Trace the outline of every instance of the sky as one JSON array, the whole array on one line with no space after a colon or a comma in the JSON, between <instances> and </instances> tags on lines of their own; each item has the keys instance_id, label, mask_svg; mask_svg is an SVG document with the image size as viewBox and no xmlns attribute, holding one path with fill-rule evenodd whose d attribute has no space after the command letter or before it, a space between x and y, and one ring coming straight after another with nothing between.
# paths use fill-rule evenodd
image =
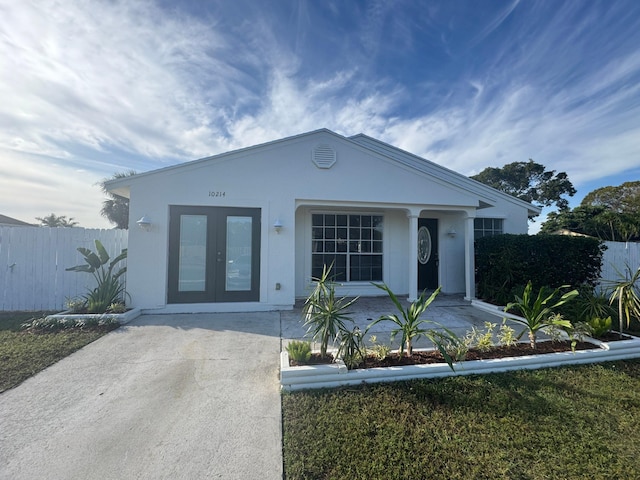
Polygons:
<instances>
[{"instance_id":1,"label":"sky","mask_svg":"<svg viewBox=\"0 0 640 480\"><path fill-rule=\"evenodd\" d=\"M0 213L29 222L51 213L73 218L83 227L112 228L99 214L104 196L97 183L119 171L144 172L324 127L346 136L364 133L466 175L528 158L567 175L577 190L569 205L576 206L592 189L640 179L640 3L636 0L439 0L419 1L369 0L190 0L0 0Z\"/></svg>"}]
</instances>

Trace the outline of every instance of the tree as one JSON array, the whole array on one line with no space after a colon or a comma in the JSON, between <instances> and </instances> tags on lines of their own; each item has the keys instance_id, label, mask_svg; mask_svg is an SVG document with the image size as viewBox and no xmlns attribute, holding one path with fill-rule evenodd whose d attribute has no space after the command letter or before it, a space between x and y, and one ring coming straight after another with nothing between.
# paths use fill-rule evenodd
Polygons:
<instances>
[{"instance_id":1,"label":"tree","mask_svg":"<svg viewBox=\"0 0 640 480\"><path fill-rule=\"evenodd\" d=\"M116 225L116 228L123 229L128 229L129 215L129 199L108 191L106 187L106 183L112 180L124 178L131 176L136 175L135 171L131 170L127 172L117 172L112 177L103 179L99 184L102 190L109 198L103 201L103 205L100 213L112 223Z\"/></svg>"},{"instance_id":2,"label":"tree","mask_svg":"<svg viewBox=\"0 0 640 480\"><path fill-rule=\"evenodd\" d=\"M580 205L571 210L550 213L547 219L541 226L540 233L553 233L559 230L564 229L610 241L640 241L640 180L626 183L616 187L610 186L597 189L587 194Z\"/></svg>"},{"instance_id":3,"label":"tree","mask_svg":"<svg viewBox=\"0 0 640 480\"><path fill-rule=\"evenodd\" d=\"M58 216L53 213L43 217L35 217L40 222L40 226L51 227L73 227L78 225L78 221L77 223L72 216L68 218L64 215Z\"/></svg>"},{"instance_id":4,"label":"tree","mask_svg":"<svg viewBox=\"0 0 640 480\"><path fill-rule=\"evenodd\" d=\"M624 213L634 215L640 215L640 181L630 181L618 186L608 186L599 188L587 194L580 205L602 206L616 213Z\"/></svg>"},{"instance_id":5,"label":"tree","mask_svg":"<svg viewBox=\"0 0 640 480\"><path fill-rule=\"evenodd\" d=\"M545 166L530 159L528 162L515 162L508 164L501 168L487 167L477 175L471 176L471 178L523 200L541 206L550 206L554 204L562 211L568 209L568 200L561 195L573 196L576 191L565 172L560 172L556 174L556 170L546 170Z\"/></svg>"},{"instance_id":6,"label":"tree","mask_svg":"<svg viewBox=\"0 0 640 480\"><path fill-rule=\"evenodd\" d=\"M600 217L601 223L607 226L610 233L611 240L619 239L623 241L628 241L634 239L640 239L640 181L630 181L617 186L608 186L599 188L587 194L580 204L585 207L601 207L604 211Z\"/></svg>"}]
</instances>

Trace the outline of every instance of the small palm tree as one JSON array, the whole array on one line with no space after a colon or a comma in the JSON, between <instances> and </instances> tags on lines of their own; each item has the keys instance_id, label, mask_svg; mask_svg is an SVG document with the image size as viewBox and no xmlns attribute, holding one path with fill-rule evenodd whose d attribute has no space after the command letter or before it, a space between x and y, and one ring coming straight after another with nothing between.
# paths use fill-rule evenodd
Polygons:
<instances>
[{"instance_id":1,"label":"small palm tree","mask_svg":"<svg viewBox=\"0 0 640 480\"><path fill-rule=\"evenodd\" d=\"M335 285L330 275L333 264L328 267L324 264L321 278L314 278L316 285L314 290L305 302L303 313L305 320L304 324L307 328L307 334L320 343L320 356L326 357L329 343L336 340L341 331L349 331L344 322L352 321L347 310L357 301L358 297L349 300L345 297L337 298L335 292Z\"/></svg>"},{"instance_id":2,"label":"small palm tree","mask_svg":"<svg viewBox=\"0 0 640 480\"><path fill-rule=\"evenodd\" d=\"M454 333L436 322L420 318L441 291L439 286L427 299L425 291L405 309L387 284L372 284L385 291L399 311L400 315L394 314L383 315L368 326L367 331L373 326L385 320L393 322L397 327L391 331L391 341L400 332L402 336L399 353L402 357L404 351L409 358L413 352L413 341L424 336L430 340L440 352L449 366L453 369L453 361L447 350L451 350L450 345L457 345L460 341ZM424 324L431 324L436 326L439 330L424 328Z\"/></svg>"},{"instance_id":3,"label":"small palm tree","mask_svg":"<svg viewBox=\"0 0 640 480\"><path fill-rule=\"evenodd\" d=\"M72 216L68 218L64 215L58 216L52 213L43 217L35 217L40 222L41 226L48 227L73 227L78 225L78 221L77 223Z\"/></svg>"},{"instance_id":4,"label":"small palm tree","mask_svg":"<svg viewBox=\"0 0 640 480\"><path fill-rule=\"evenodd\" d=\"M607 282L614 289L610 295L609 300L611 305L617 302L618 306L619 328L620 335L622 335L623 325L623 320L625 320L628 329L632 318L640 318L640 294L636 285L640 280L640 267L633 273L629 265L626 265L624 273L618 272L620 278L616 281Z\"/></svg>"},{"instance_id":5,"label":"small palm tree","mask_svg":"<svg viewBox=\"0 0 640 480\"><path fill-rule=\"evenodd\" d=\"M100 212L102 216L106 218L119 229L128 229L129 215L129 199L116 194L107 190L106 185L108 181L125 178L136 175L135 170L130 170L125 172L118 172L109 178L105 178L98 183L103 193L109 197L103 201L103 205Z\"/></svg>"},{"instance_id":6,"label":"small palm tree","mask_svg":"<svg viewBox=\"0 0 640 480\"><path fill-rule=\"evenodd\" d=\"M553 309L563 305L579 295L575 289L562 295L559 300L554 300L557 296L562 288L566 288L566 286L557 289L545 296L545 288L540 289L535 299L532 295L532 282L529 281L524 290L522 297L516 296L516 301L508 304L504 307L504 311L513 310L522 315L525 319L510 319L526 327L517 337L519 340L525 332L528 332L530 343L532 349L536 349L537 334L539 331L552 326L569 329L573 328L572 323L558 315L554 315Z\"/></svg>"}]
</instances>

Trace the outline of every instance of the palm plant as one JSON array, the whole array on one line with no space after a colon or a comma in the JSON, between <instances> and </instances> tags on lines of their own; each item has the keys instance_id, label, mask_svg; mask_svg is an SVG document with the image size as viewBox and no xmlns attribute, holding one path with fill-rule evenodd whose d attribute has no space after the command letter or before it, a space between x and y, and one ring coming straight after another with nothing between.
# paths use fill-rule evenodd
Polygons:
<instances>
[{"instance_id":1,"label":"palm plant","mask_svg":"<svg viewBox=\"0 0 640 480\"><path fill-rule=\"evenodd\" d=\"M116 172L110 177L104 179L98 183L103 193L110 198L103 201L103 205L100 212L102 216L106 218L112 223L116 225L116 228L123 229L128 229L129 213L129 199L116 194L107 189L106 183L110 181L124 178L136 175L135 170L131 170L124 172Z\"/></svg>"},{"instance_id":2,"label":"palm plant","mask_svg":"<svg viewBox=\"0 0 640 480\"><path fill-rule=\"evenodd\" d=\"M615 311L612 307L606 294L600 292L596 292L592 289L582 289L578 298L576 311L578 318L590 323L591 319L598 318L603 319L615 313Z\"/></svg>"},{"instance_id":3,"label":"palm plant","mask_svg":"<svg viewBox=\"0 0 640 480\"><path fill-rule=\"evenodd\" d=\"M386 292L398 310L400 314L391 314L383 315L368 326L367 330L378 323L384 321L391 321L398 327L391 331L391 342L399 332L402 336L399 352L402 357L404 351L409 358L413 352L413 341L424 336L429 339L440 352L449 366L453 369L450 353L452 344L460 343L458 337L452 332L436 322L420 318L441 291L439 286L427 299L425 291L412 303L408 307L404 308L397 297L387 285L373 283L377 287ZM438 330L424 328L425 324L437 325Z\"/></svg>"},{"instance_id":4,"label":"palm plant","mask_svg":"<svg viewBox=\"0 0 640 480\"><path fill-rule=\"evenodd\" d=\"M342 357L343 360L348 369L352 369L359 365L366 357L366 349L363 344L363 338L364 334L360 331L359 327L355 326L352 330L341 330L338 336L339 344L337 355Z\"/></svg>"},{"instance_id":5,"label":"palm plant","mask_svg":"<svg viewBox=\"0 0 640 480\"><path fill-rule=\"evenodd\" d=\"M628 264L624 273L618 272L620 278L616 281L612 281L608 282L613 289L612 293L610 294L609 301L611 305L617 302L618 306L619 330L620 335L622 336L623 324L624 319L628 329L632 318L640 318L640 294L636 285L640 279L640 267L633 273Z\"/></svg>"},{"instance_id":6,"label":"palm plant","mask_svg":"<svg viewBox=\"0 0 640 480\"><path fill-rule=\"evenodd\" d=\"M562 288L567 288L564 286L556 289L549 294L547 289L541 287L535 299L532 294L533 286L530 280L524 290L522 297L516 295L516 301L508 304L504 307L504 311L508 311L512 310L522 315L523 319L510 319L526 327L517 337L519 340L525 332L528 332L530 343L532 349L536 349L537 333L541 330L553 326L565 329L571 329L572 325L570 321L565 319L558 315L554 315L553 310L565 304L580 294L575 289L562 295L559 299L556 300L557 296Z\"/></svg>"},{"instance_id":7,"label":"palm plant","mask_svg":"<svg viewBox=\"0 0 640 480\"><path fill-rule=\"evenodd\" d=\"M48 227L74 227L78 225L78 222L75 221L73 217L68 218L64 215L58 216L52 213L43 217L35 217L40 222L41 226Z\"/></svg>"},{"instance_id":8,"label":"palm plant","mask_svg":"<svg viewBox=\"0 0 640 480\"><path fill-rule=\"evenodd\" d=\"M335 292L335 284L330 276L332 267L324 265L321 277L312 279L316 282L315 288L305 302L303 313L305 320L304 324L307 328L307 334L320 343L320 355L326 358L329 342L335 341L341 331L349 331L344 322L352 321L347 310L357 301L358 297L349 300L345 297L337 298Z\"/></svg>"},{"instance_id":9,"label":"palm plant","mask_svg":"<svg viewBox=\"0 0 640 480\"><path fill-rule=\"evenodd\" d=\"M84 297L87 304L87 311L90 313L105 313L111 304L118 303L124 303L124 297L125 289L124 284L120 281L120 277L126 272L126 266L122 267L114 273L114 269L120 261L126 259L127 255L127 249L123 249L119 255L112 260L101 242L95 239L96 253L84 247L77 248L84 258L86 263L65 269L68 271L83 272L92 274L97 283L96 287L90 290L88 294Z\"/></svg>"}]
</instances>

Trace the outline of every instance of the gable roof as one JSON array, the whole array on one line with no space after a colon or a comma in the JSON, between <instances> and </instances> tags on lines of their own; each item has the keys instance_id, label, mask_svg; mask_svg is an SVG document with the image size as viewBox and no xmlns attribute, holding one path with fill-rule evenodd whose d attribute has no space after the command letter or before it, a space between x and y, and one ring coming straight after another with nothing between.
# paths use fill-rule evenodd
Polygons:
<instances>
[{"instance_id":1,"label":"gable roof","mask_svg":"<svg viewBox=\"0 0 640 480\"><path fill-rule=\"evenodd\" d=\"M218 154L183 163L157 169L118 179L111 180L105 183L105 187L109 191L128 198L128 188L130 184L140 179L145 177L175 170L198 166L204 163L215 161L233 156L237 156L250 153L254 151L267 148L271 148L277 145L294 141L323 132L330 134L342 139L347 140L347 138L325 128L316 130L279 139Z\"/></svg>"},{"instance_id":2,"label":"gable roof","mask_svg":"<svg viewBox=\"0 0 640 480\"><path fill-rule=\"evenodd\" d=\"M370 149L391 157L399 162L433 177L440 178L456 186L479 196L495 200L496 197L517 205L528 209L529 215L537 215L541 213L541 208L511 195L484 184L450 169L431 161L361 133L348 138Z\"/></svg>"},{"instance_id":3,"label":"gable roof","mask_svg":"<svg viewBox=\"0 0 640 480\"><path fill-rule=\"evenodd\" d=\"M5 215L0 214L0 225L5 226L34 226L36 225L28 223Z\"/></svg>"},{"instance_id":4,"label":"gable roof","mask_svg":"<svg viewBox=\"0 0 640 480\"><path fill-rule=\"evenodd\" d=\"M527 209L530 216L540 214L541 209L527 202L488 186L438 164L361 133L350 137L346 137L323 127L322 129L312 131L252 146L246 147L223 153L122 178L109 181L105 185L108 190L119 195L128 197L129 186L142 178L179 169L199 167L203 163L212 162L236 156L243 156L257 150L274 148L282 144L301 140L305 138L323 133L333 136L338 140L369 151L417 172L459 189L467 191L480 198L479 208L493 206L499 198Z\"/></svg>"}]
</instances>

